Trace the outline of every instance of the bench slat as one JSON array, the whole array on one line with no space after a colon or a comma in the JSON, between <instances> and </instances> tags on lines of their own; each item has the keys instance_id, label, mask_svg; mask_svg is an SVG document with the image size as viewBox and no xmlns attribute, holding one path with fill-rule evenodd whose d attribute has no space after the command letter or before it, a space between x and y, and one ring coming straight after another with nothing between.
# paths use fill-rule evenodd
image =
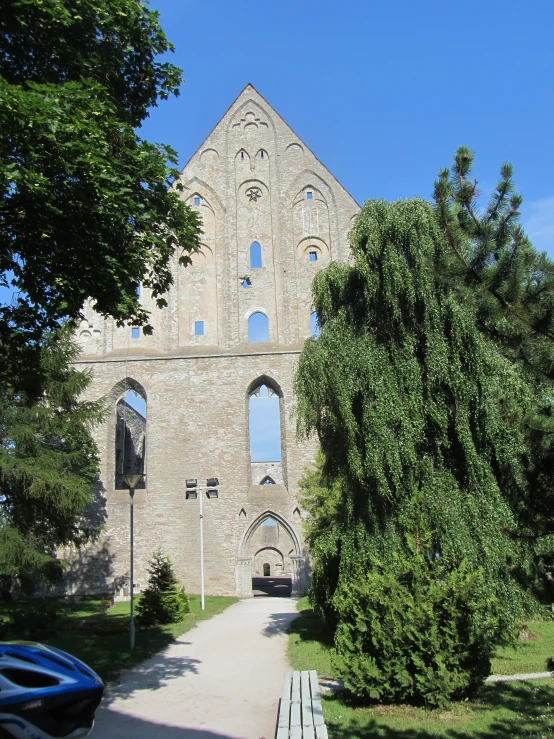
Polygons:
<instances>
[{"instance_id":1,"label":"bench slat","mask_svg":"<svg viewBox=\"0 0 554 739\"><path fill-rule=\"evenodd\" d=\"M278 723L279 728L288 728L290 724L290 700L281 699L279 708Z\"/></svg>"},{"instance_id":2,"label":"bench slat","mask_svg":"<svg viewBox=\"0 0 554 739\"><path fill-rule=\"evenodd\" d=\"M305 727L309 726L313 726L314 720L313 722L312 708L311 701L303 701L301 705L302 707L302 725Z\"/></svg>"},{"instance_id":3,"label":"bench slat","mask_svg":"<svg viewBox=\"0 0 554 739\"><path fill-rule=\"evenodd\" d=\"M297 726L293 727L291 725L290 734L290 739L302 739L302 728L301 726Z\"/></svg>"},{"instance_id":4,"label":"bench slat","mask_svg":"<svg viewBox=\"0 0 554 739\"><path fill-rule=\"evenodd\" d=\"M316 735L317 739L328 739L327 728L325 725L315 726Z\"/></svg>"},{"instance_id":5,"label":"bench slat","mask_svg":"<svg viewBox=\"0 0 554 739\"><path fill-rule=\"evenodd\" d=\"M296 702L291 702L290 711L290 725L292 731L292 727L301 727L301 716L300 703Z\"/></svg>"},{"instance_id":6,"label":"bench slat","mask_svg":"<svg viewBox=\"0 0 554 739\"><path fill-rule=\"evenodd\" d=\"M301 698L300 693L300 672L294 671L292 674L292 679L291 700L293 701L300 702Z\"/></svg>"},{"instance_id":7,"label":"bench slat","mask_svg":"<svg viewBox=\"0 0 554 739\"><path fill-rule=\"evenodd\" d=\"M312 700L320 700L321 697L320 692L319 685L317 677L317 673L314 669L309 672L309 677L311 690L311 694Z\"/></svg>"},{"instance_id":8,"label":"bench slat","mask_svg":"<svg viewBox=\"0 0 554 739\"><path fill-rule=\"evenodd\" d=\"M302 671L300 675L301 693L301 698L302 702L309 701L311 700L311 693L310 688L309 673L306 671Z\"/></svg>"},{"instance_id":9,"label":"bench slat","mask_svg":"<svg viewBox=\"0 0 554 739\"><path fill-rule=\"evenodd\" d=\"M321 701L318 699L312 701L313 722L315 726L319 726L324 725L324 721L322 708Z\"/></svg>"},{"instance_id":10,"label":"bench slat","mask_svg":"<svg viewBox=\"0 0 554 739\"><path fill-rule=\"evenodd\" d=\"M286 672L284 677L283 684L282 695L282 699L290 701L291 695L291 679L292 677L291 672Z\"/></svg>"},{"instance_id":11,"label":"bench slat","mask_svg":"<svg viewBox=\"0 0 554 739\"><path fill-rule=\"evenodd\" d=\"M315 735L314 728L313 726L304 726L303 728L302 735L302 739L315 739Z\"/></svg>"},{"instance_id":12,"label":"bench slat","mask_svg":"<svg viewBox=\"0 0 554 739\"><path fill-rule=\"evenodd\" d=\"M277 729L276 738L274 739L289 739L289 730L288 726L286 727L280 727Z\"/></svg>"}]
</instances>

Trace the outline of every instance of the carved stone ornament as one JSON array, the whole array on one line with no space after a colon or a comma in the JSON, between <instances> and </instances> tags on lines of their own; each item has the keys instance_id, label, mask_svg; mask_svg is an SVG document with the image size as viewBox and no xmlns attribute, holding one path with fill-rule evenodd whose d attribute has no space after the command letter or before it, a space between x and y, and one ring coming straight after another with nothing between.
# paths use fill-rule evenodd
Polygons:
<instances>
[{"instance_id":1,"label":"carved stone ornament","mask_svg":"<svg viewBox=\"0 0 554 739\"><path fill-rule=\"evenodd\" d=\"M248 195L249 201L257 202L258 199L262 196L262 192L260 188L258 187L250 187L246 192L247 197Z\"/></svg>"}]
</instances>

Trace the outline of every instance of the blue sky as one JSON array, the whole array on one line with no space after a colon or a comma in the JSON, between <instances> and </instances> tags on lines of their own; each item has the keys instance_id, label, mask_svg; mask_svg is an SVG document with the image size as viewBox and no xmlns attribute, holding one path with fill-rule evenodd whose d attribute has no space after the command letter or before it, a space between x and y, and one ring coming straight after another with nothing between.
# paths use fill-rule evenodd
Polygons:
<instances>
[{"instance_id":1,"label":"blue sky","mask_svg":"<svg viewBox=\"0 0 554 739\"><path fill-rule=\"evenodd\" d=\"M465 4L432 0L372 3L365 0L344 0L340 4L323 0L236 3L220 0L153 0L150 5L160 12L162 25L177 51L170 58L185 70L185 83L180 97L157 107L143 128L144 137L173 145L183 166L245 85L251 81L359 203L369 198L429 197L438 168L449 165L454 151L462 143L476 150L476 176L485 194L494 186L501 161L513 162L517 187L524 197L523 220L536 246L554 256L554 148L554 74L554 2L533 0L526 4L493 0L466 0Z\"/></svg>"},{"instance_id":2,"label":"blue sky","mask_svg":"<svg viewBox=\"0 0 554 739\"><path fill-rule=\"evenodd\" d=\"M493 189L502 161L513 162L518 191L523 194L522 221L536 246L554 258L554 124L554 42L554 2L533 0L526 4L494 0L466 0L465 4L433 0L384 2L309 0L237 3L220 0L152 0L151 6L160 12L162 25L177 51L168 58L185 70L185 84L179 98L161 104L143 125L145 138L170 144L178 153L182 168L247 83L251 82L361 205L368 198L430 197L438 168L450 165L454 151L463 143L476 151L475 175L485 196ZM251 429L255 459L275 459L279 454L279 440L274 428L278 410L277 398L257 401L251 405Z\"/></svg>"},{"instance_id":3,"label":"blue sky","mask_svg":"<svg viewBox=\"0 0 554 739\"><path fill-rule=\"evenodd\" d=\"M183 166L248 82L252 83L361 205L368 198L430 197L437 170L450 164L455 148L464 143L476 151L475 176L486 195L495 185L501 161L512 161L518 190L523 194L522 220L536 247L554 256L554 97L554 1L532 0L527 4L494 0L468 0L464 3L430 0L371 3L366 0L307 0L237 3L226 0L152 0L151 6L161 13L161 22L177 53L167 57L185 70L186 82L179 98L160 103L143 126L142 135L149 140L171 144ZM275 437L260 454L272 457L279 453ZM264 427L260 417L259 440Z\"/></svg>"},{"instance_id":4,"label":"blue sky","mask_svg":"<svg viewBox=\"0 0 554 739\"><path fill-rule=\"evenodd\" d=\"M268 395L267 390L263 387L259 397L251 397L249 401L249 431L251 455L251 462L281 461L281 454L280 414L279 399L277 395Z\"/></svg>"}]
</instances>

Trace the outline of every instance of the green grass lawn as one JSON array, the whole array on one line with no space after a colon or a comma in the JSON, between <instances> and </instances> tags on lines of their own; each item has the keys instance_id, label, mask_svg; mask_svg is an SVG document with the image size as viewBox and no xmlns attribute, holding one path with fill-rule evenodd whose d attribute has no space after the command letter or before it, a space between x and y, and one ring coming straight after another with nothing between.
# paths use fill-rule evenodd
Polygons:
<instances>
[{"instance_id":1,"label":"green grass lawn","mask_svg":"<svg viewBox=\"0 0 554 739\"><path fill-rule=\"evenodd\" d=\"M135 650L129 651L129 602L118 603L102 615L101 598L83 598L77 603L69 605L58 601L62 614L61 624L52 634L39 640L68 652L82 660L98 673L105 682L115 682L120 671L138 664L162 649L179 636L192 628L199 622L220 613L238 599L231 597L205 596L205 612L200 611L200 596L189 596L190 612L183 621L171 625L136 629ZM10 613L29 612L29 604L15 603L1 605L0 615L5 616Z\"/></svg>"},{"instance_id":2,"label":"green grass lawn","mask_svg":"<svg viewBox=\"0 0 554 739\"><path fill-rule=\"evenodd\" d=\"M475 700L452 704L448 710L427 711L409 706L376 706L368 708L357 707L348 702L346 694L339 692L323 696L323 708L331 739L429 739L439 737L447 739L489 739L515 737L523 739L552 739L554 735L554 680L484 685ZM291 668L299 670L316 669L320 677L334 677L330 651L332 644L331 635L320 619L314 616L305 597L299 603L300 617L291 624L288 652ZM494 670L507 674L506 664L510 665L509 672L543 671L554 633L551 623L529 622L528 626L538 638L521 644L516 650L504 649L495 661ZM536 668L542 655L542 668Z\"/></svg>"},{"instance_id":3,"label":"green grass lawn","mask_svg":"<svg viewBox=\"0 0 554 739\"><path fill-rule=\"evenodd\" d=\"M515 648L509 647L499 650L492 662L492 673L498 675L505 675L521 673L543 672L549 670L548 663L549 659L554 660L554 621L528 621L527 625L534 638L518 642Z\"/></svg>"}]
</instances>

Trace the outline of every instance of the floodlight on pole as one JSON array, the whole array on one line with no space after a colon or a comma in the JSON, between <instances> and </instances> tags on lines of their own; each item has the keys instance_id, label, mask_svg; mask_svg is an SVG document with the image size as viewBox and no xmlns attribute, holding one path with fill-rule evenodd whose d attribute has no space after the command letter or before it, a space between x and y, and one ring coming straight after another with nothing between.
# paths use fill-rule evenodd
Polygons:
<instances>
[{"instance_id":1,"label":"floodlight on pole","mask_svg":"<svg viewBox=\"0 0 554 739\"><path fill-rule=\"evenodd\" d=\"M197 489L197 479L186 479L186 500L199 498L200 543L200 570L201 592L201 610L204 611L205 607L204 567L203 527L203 499L202 490ZM207 479L206 483L207 487L206 491L206 495L208 499L218 498L218 493L217 486L220 484L218 478L213 477Z\"/></svg>"},{"instance_id":2,"label":"floodlight on pole","mask_svg":"<svg viewBox=\"0 0 554 739\"><path fill-rule=\"evenodd\" d=\"M135 640L134 607L134 493L136 488L145 476L140 473L127 473L121 475L122 482L129 488L130 502L130 613L129 638L130 650L134 650Z\"/></svg>"}]
</instances>

